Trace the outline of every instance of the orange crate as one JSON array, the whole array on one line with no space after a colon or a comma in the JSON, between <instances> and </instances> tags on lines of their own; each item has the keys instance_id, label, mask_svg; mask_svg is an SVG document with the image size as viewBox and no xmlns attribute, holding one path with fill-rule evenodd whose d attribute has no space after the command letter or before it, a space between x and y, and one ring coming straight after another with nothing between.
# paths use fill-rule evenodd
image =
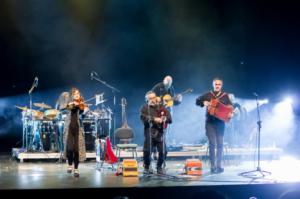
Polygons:
<instances>
[{"instance_id":1,"label":"orange crate","mask_svg":"<svg viewBox=\"0 0 300 199\"><path fill-rule=\"evenodd\" d=\"M136 160L134 159L124 159L123 162L123 176L127 177L128 176L138 176L138 164Z\"/></svg>"},{"instance_id":2,"label":"orange crate","mask_svg":"<svg viewBox=\"0 0 300 199\"><path fill-rule=\"evenodd\" d=\"M185 165L186 174L191 175L202 175L202 162L200 160L196 159L187 159Z\"/></svg>"}]
</instances>

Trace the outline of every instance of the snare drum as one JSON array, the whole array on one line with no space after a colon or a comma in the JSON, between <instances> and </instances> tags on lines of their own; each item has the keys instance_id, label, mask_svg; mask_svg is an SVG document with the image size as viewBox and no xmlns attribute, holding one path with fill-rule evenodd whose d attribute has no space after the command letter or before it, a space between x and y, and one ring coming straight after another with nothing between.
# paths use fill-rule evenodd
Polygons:
<instances>
[{"instance_id":1,"label":"snare drum","mask_svg":"<svg viewBox=\"0 0 300 199\"><path fill-rule=\"evenodd\" d=\"M48 109L50 110L46 110L44 113L44 115L45 119L52 120L54 120L56 117L57 119L57 117L59 113L59 111L55 109Z\"/></svg>"},{"instance_id":2,"label":"snare drum","mask_svg":"<svg viewBox=\"0 0 300 199\"><path fill-rule=\"evenodd\" d=\"M35 110L33 112L33 118L37 120L42 120L44 116L43 112Z\"/></svg>"},{"instance_id":3,"label":"snare drum","mask_svg":"<svg viewBox=\"0 0 300 199\"><path fill-rule=\"evenodd\" d=\"M36 110L30 109L32 110L23 111L22 113L22 117L25 118L29 118L31 117L31 113L32 115L33 120L42 120L44 116L43 112Z\"/></svg>"}]
</instances>

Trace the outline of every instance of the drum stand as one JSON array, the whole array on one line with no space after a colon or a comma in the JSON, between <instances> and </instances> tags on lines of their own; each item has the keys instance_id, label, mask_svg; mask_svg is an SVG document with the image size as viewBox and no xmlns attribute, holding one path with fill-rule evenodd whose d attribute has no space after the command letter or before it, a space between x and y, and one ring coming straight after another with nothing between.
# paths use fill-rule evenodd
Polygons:
<instances>
[{"instance_id":1,"label":"drum stand","mask_svg":"<svg viewBox=\"0 0 300 199\"><path fill-rule=\"evenodd\" d=\"M33 120L32 103L32 93L35 87L36 89L38 85L38 79L39 78L35 77L34 81L29 91L28 90L29 98L29 106L30 114L29 121L26 122L26 130L25 134L26 142L26 151L31 150L32 148L32 144L34 137L34 124ZM28 134L33 135L33 139L29 141L31 142L29 143L28 143ZM28 131L28 127L30 124L30 131ZM23 142L24 144L24 141Z\"/></svg>"},{"instance_id":2,"label":"drum stand","mask_svg":"<svg viewBox=\"0 0 300 199\"><path fill-rule=\"evenodd\" d=\"M33 151L39 151L44 152L44 148L42 140L42 129L40 121L37 121L31 120L31 125L32 123L30 134L32 137L30 138L30 142L28 150Z\"/></svg>"},{"instance_id":3,"label":"drum stand","mask_svg":"<svg viewBox=\"0 0 300 199\"><path fill-rule=\"evenodd\" d=\"M56 133L58 134L59 150L60 157L59 158L58 163L64 163L64 150L63 146L64 148L63 144L64 126L62 129L61 123L58 123L57 125L57 129Z\"/></svg>"},{"instance_id":4,"label":"drum stand","mask_svg":"<svg viewBox=\"0 0 300 199\"><path fill-rule=\"evenodd\" d=\"M29 128L28 123L28 118L27 120L26 115L24 116L25 115L21 116L24 118L22 118L23 128L22 143L22 148L25 149L25 148L27 149L28 144L27 144L28 126Z\"/></svg>"},{"instance_id":5,"label":"drum stand","mask_svg":"<svg viewBox=\"0 0 300 199\"><path fill-rule=\"evenodd\" d=\"M255 92L254 94L256 98L257 110L257 120L258 118L257 125L258 132L257 141L257 151L258 151L257 155L258 155L257 161L257 166L256 170L249 171L240 173L239 175L245 177L254 179L263 178L267 175L271 175L271 172L262 170L260 166L260 145L261 129L261 125L262 121L260 119L260 114L259 107L258 96Z\"/></svg>"}]
</instances>

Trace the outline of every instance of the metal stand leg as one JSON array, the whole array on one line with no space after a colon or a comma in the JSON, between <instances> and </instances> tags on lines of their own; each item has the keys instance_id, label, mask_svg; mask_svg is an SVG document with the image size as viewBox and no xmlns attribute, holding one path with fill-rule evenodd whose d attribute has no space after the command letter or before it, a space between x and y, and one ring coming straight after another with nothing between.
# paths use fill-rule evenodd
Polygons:
<instances>
[{"instance_id":1,"label":"metal stand leg","mask_svg":"<svg viewBox=\"0 0 300 199\"><path fill-rule=\"evenodd\" d=\"M255 179L262 178L266 176L271 174L271 172L262 170L260 166L260 147L261 125L262 121L260 119L260 113L259 108L258 95L254 95L256 96L257 110L257 119L258 119L257 123L258 135L257 139L258 163L256 170L249 171L240 173L239 175L245 177Z\"/></svg>"}]
</instances>

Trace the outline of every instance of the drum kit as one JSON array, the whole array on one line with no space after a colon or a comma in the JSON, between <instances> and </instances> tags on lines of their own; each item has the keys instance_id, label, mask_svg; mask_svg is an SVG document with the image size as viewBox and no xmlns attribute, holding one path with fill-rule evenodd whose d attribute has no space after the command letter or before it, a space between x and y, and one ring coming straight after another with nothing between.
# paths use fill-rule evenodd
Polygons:
<instances>
[{"instance_id":1,"label":"drum kit","mask_svg":"<svg viewBox=\"0 0 300 199\"><path fill-rule=\"evenodd\" d=\"M38 109L32 109L22 106L14 106L22 111L23 135L23 146L27 151L58 152L62 152L64 148L63 143L64 126L67 115L66 111L58 108L54 110L51 106L44 103L33 103L33 106ZM98 108L94 110L89 110L82 118L82 122L85 134L86 148L87 151L95 151L95 141L97 138L101 138L109 136L111 128L112 113L111 109L101 104L101 108Z\"/></svg>"}]
</instances>

